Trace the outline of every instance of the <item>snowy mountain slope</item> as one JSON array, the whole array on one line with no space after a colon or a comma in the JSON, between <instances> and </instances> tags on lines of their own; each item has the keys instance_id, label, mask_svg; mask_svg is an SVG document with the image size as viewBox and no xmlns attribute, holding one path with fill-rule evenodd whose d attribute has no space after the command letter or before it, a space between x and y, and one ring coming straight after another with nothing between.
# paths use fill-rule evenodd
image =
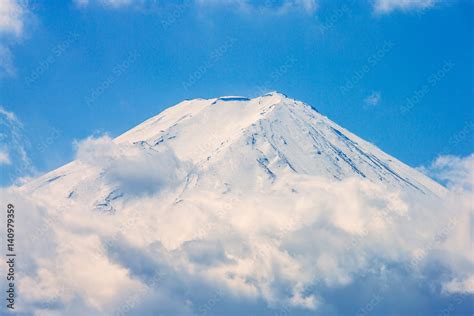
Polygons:
<instances>
[{"instance_id":1,"label":"snowy mountain slope","mask_svg":"<svg viewBox=\"0 0 474 316\"><path fill-rule=\"evenodd\" d=\"M199 178L194 185L211 178L229 189L233 185L253 186L259 178L269 185L278 177L284 177L290 173L326 177L339 180L356 176L376 183L380 182L392 188L439 196L443 194L444 188L424 175L386 154L376 147L339 126L304 103L289 98L282 94L275 92L252 99L237 97L225 97L184 101L132 129L115 139L115 144L138 147L152 157L161 151L172 150L178 160L188 162L194 166L187 178ZM50 173L25 186L25 190L34 193L52 189L64 197L71 198L80 194L80 188L73 188L84 179L97 182L103 170L92 170L78 161ZM104 183L94 183L92 193L105 201L118 198L126 192L116 193Z\"/></svg>"}]
</instances>

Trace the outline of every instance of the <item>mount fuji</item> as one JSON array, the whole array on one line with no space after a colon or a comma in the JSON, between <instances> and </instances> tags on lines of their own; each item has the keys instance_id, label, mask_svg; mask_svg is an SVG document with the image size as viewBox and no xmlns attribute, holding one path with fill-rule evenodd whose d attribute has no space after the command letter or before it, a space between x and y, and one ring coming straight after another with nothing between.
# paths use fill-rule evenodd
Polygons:
<instances>
[{"instance_id":1,"label":"mount fuji","mask_svg":"<svg viewBox=\"0 0 474 316\"><path fill-rule=\"evenodd\" d=\"M22 220L25 233L30 237L19 245L24 261L19 288L22 299L20 310L31 313L46 310L73 315L250 315L326 315L409 314L431 314L442 309L457 292L469 296L455 307L463 311L469 309L474 279L468 239L471 207L465 201L458 205L450 190L336 124L310 106L276 91L256 98L229 96L207 99L185 100L113 139L107 135L76 142L76 160L11 191L29 211ZM413 296L420 304L413 305Z\"/></svg>"},{"instance_id":2,"label":"mount fuji","mask_svg":"<svg viewBox=\"0 0 474 316\"><path fill-rule=\"evenodd\" d=\"M164 169L174 167L177 161L188 162L191 166L181 183L182 191L177 198L196 187L202 186L226 192L236 191L240 193L270 186L278 179L283 179L296 175L325 177L331 180L341 180L354 177L385 185L392 190L396 189L425 195L442 196L444 188L426 176L411 168L336 124L305 103L291 99L279 92L274 92L252 99L235 96L228 96L211 99L198 99L181 102L114 139L114 143L125 148L132 147L151 159L155 156L158 164L163 157L170 159L165 153L174 153L173 164L166 160L162 163ZM128 192L122 192L119 187L114 187L114 181L108 181L107 168L97 170L76 161L27 184L24 189L33 194L46 194L74 200L85 196L89 201L94 195L99 202L95 205L103 209L105 204L113 210L112 200L126 199ZM91 190L83 191L85 183Z\"/></svg>"}]
</instances>

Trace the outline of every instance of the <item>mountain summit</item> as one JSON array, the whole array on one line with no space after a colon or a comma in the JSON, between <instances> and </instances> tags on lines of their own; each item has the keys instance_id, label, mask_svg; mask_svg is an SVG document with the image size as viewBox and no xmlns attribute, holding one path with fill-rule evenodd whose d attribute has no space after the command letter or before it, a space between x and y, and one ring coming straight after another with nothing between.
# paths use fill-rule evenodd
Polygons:
<instances>
[{"instance_id":1,"label":"mountain summit","mask_svg":"<svg viewBox=\"0 0 474 316\"><path fill-rule=\"evenodd\" d=\"M239 96L226 96L210 99L187 100L169 108L116 138L113 142L119 146L130 146L149 157L158 156L154 164L160 163L159 154L166 151L173 154L171 165L166 165L167 161L162 161L162 168L172 168L178 161L187 163L191 166L184 177L186 189L206 183L222 187L226 190L257 189L262 186L269 186L278 179L294 175L320 176L333 180L341 180L353 177L365 179L374 183L381 183L392 189L413 191L423 194L443 195L443 187L419 172L411 168L333 122L303 102L292 99L279 92L272 92L252 99ZM82 182L88 182L96 188L99 181L106 178L107 168L93 171L85 165L76 161L69 165L52 172L26 186L31 191L53 190L64 197L77 197L77 187ZM111 181L102 181L99 190L87 191L94 194L105 190L104 196L98 200L107 200L117 190ZM111 153L109 159L113 160L115 156ZM121 192L120 197L124 196L128 192Z\"/></svg>"}]
</instances>

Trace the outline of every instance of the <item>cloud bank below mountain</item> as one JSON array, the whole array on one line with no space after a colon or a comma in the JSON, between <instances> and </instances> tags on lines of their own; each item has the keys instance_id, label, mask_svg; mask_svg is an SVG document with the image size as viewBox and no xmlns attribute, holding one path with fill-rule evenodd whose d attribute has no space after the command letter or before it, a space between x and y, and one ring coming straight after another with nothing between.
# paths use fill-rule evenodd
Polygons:
<instances>
[{"instance_id":1,"label":"cloud bank below mountain","mask_svg":"<svg viewBox=\"0 0 474 316\"><path fill-rule=\"evenodd\" d=\"M468 311L473 297L473 258L470 254L472 215L472 167L473 157L441 157L427 169L447 182L449 190L441 201L418 199L403 192L387 191L383 187L359 178L331 181L326 178L304 175L293 175L261 191L242 195L199 189L178 202L171 197L182 189L183 175L192 168L189 163L179 161L169 148L152 158L128 145L114 143L108 136L96 139L90 138L77 144L77 160L86 165L109 171L110 182L132 187L120 187L133 196L120 206L120 211L110 216L71 202L65 205L34 200L16 188L2 189L2 196L13 202L18 210L18 256L21 262L19 277L19 312L38 314L140 315L214 315L224 311L229 315L238 315L250 310L263 315L316 314L327 315L349 313L362 315L390 310L399 313L442 313L456 299L455 312ZM133 189L133 184L143 182L157 185L152 194L144 195Z\"/></svg>"}]
</instances>

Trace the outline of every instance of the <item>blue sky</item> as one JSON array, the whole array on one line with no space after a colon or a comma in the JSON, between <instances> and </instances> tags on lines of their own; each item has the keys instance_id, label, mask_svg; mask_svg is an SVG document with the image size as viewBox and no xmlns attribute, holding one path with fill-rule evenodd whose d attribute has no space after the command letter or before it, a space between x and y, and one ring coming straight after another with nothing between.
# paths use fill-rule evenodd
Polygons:
<instances>
[{"instance_id":1,"label":"blue sky","mask_svg":"<svg viewBox=\"0 0 474 316\"><path fill-rule=\"evenodd\" d=\"M0 7L0 101L3 126L0 164L3 185L23 173L53 170L74 158L73 142L93 134L106 133L116 136L183 99L227 95L257 96L267 91L277 90L310 104L339 124L412 166L427 165L440 154L463 156L472 153L474 125L473 100L473 1L400 0L348 1L311 0L275 1L135 1L128 0L22 1L2 0ZM22 160L28 161L26 168L17 167Z\"/></svg>"},{"instance_id":2,"label":"blue sky","mask_svg":"<svg viewBox=\"0 0 474 316\"><path fill-rule=\"evenodd\" d=\"M0 196L16 206L16 224L18 239L18 312L99 315L120 311L146 315L244 314L253 312L263 315L472 315L474 284L472 245L474 170L474 69L473 48L474 0L184 0L0 0ZM385 191L385 187L356 178L332 182L320 177L288 179L269 190L256 190L239 179L235 189L223 180L221 196L213 180L228 165L205 167L206 181L184 195L180 185L199 177L201 172L191 173L192 164L180 161L171 151L158 152L148 160L148 153L112 143L113 138L184 99L237 95L253 97L276 90L309 104L334 121L401 160L446 184L444 199ZM20 189L10 186L64 165L76 157L85 167L78 177L62 172ZM136 189L145 183L148 190Z\"/></svg>"}]
</instances>

